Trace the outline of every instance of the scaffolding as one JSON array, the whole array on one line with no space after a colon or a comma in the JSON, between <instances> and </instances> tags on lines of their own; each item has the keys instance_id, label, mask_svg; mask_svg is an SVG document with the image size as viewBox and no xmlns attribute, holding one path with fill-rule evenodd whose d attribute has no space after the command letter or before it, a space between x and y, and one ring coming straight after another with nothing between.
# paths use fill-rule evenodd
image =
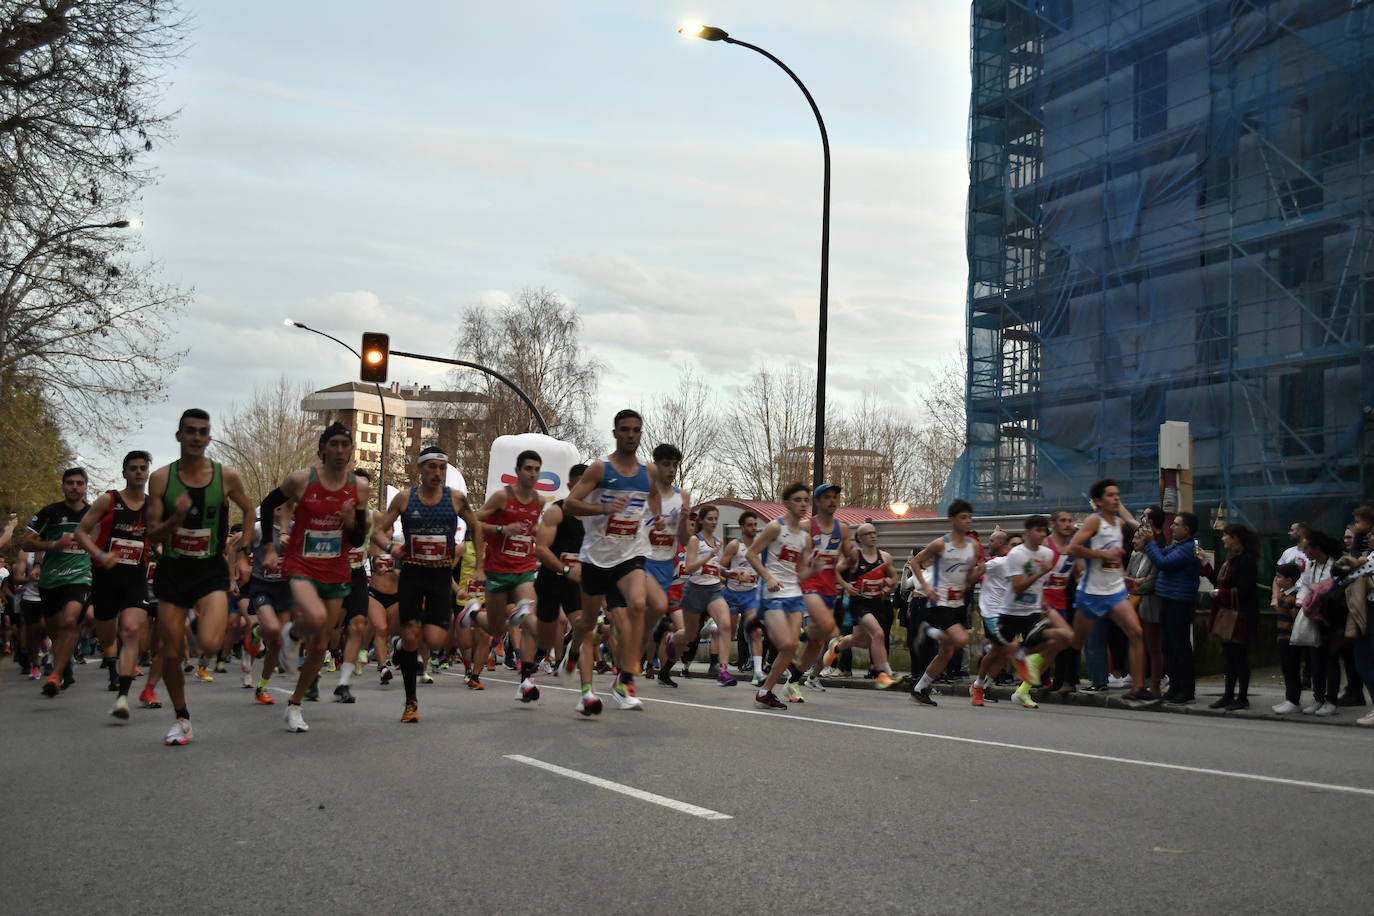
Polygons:
<instances>
[{"instance_id":1,"label":"scaffolding","mask_svg":"<svg viewBox=\"0 0 1374 916\"><path fill-rule=\"evenodd\" d=\"M1000 515L1059 507L1086 508L1086 489L1094 478L1115 477L1132 506L1158 499L1158 429L1163 420L1188 420L1194 437L1194 505L1273 531L1300 517L1333 526L1372 493L1369 463L1374 395L1374 276L1370 208L1374 203L1374 3L1359 0L976 0L972 5L972 93L969 129L967 447L947 490L973 499L980 512Z\"/></svg>"}]
</instances>

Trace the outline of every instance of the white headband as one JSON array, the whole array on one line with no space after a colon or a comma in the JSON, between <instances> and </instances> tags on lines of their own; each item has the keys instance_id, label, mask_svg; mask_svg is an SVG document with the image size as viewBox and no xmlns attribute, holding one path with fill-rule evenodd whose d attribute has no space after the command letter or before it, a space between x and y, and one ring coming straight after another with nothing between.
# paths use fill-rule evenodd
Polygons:
<instances>
[{"instance_id":1,"label":"white headband","mask_svg":"<svg viewBox=\"0 0 1374 916\"><path fill-rule=\"evenodd\" d=\"M448 456L440 452L435 452L422 455L418 457L417 462L422 463L434 460L440 460L447 464L448 462Z\"/></svg>"}]
</instances>

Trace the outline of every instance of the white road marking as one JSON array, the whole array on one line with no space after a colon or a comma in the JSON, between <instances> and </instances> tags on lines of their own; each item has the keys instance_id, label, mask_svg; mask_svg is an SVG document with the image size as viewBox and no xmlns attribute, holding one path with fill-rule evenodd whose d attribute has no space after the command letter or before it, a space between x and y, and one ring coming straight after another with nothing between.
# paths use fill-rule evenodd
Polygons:
<instances>
[{"instance_id":1,"label":"white road marking","mask_svg":"<svg viewBox=\"0 0 1374 916\"><path fill-rule=\"evenodd\" d=\"M634 798L662 806L683 813L709 820L720 820L733 819L730 815L669 798L560 766L521 755L508 755L504 758L545 770Z\"/></svg>"},{"instance_id":2,"label":"white road marking","mask_svg":"<svg viewBox=\"0 0 1374 916\"><path fill-rule=\"evenodd\" d=\"M1374 788L1324 783L1204 767L1129 758L975 738L826 719L787 712L777 713L753 709L729 707L639 696L646 702L765 717L780 722L803 722L1019 751L1190 773L1365 796L1374 798ZM579 689L543 684L540 688L575 692ZM495 682L513 684L517 682L493 678Z\"/></svg>"}]
</instances>

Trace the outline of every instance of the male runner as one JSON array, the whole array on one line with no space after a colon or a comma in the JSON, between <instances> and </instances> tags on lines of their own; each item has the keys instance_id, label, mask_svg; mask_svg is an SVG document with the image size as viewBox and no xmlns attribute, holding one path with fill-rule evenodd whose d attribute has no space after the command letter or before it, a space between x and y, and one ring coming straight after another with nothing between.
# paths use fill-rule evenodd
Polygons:
<instances>
[{"instance_id":1,"label":"male runner","mask_svg":"<svg viewBox=\"0 0 1374 916\"><path fill-rule=\"evenodd\" d=\"M225 634L231 566L224 555L229 524L227 500L239 506L245 519L252 519L254 509L237 472L205 457L211 439L209 414L195 407L182 413L175 436L179 444L179 458L151 474L146 510L147 536L149 543L166 542L154 575L154 592L158 601L157 622L163 660L163 679L174 709L175 722L163 740L167 746L186 745L192 740L192 729L185 694L184 674L180 662L185 643L189 612L194 607L198 615L196 636L203 654L213 657L218 653Z\"/></svg>"},{"instance_id":2,"label":"male runner","mask_svg":"<svg viewBox=\"0 0 1374 916\"><path fill-rule=\"evenodd\" d=\"M564 504L564 511L584 518L584 540L581 548L583 609L574 625L577 638L596 623L604 599L608 616L619 633L618 680L611 692L621 709L642 709L643 703L636 697L634 679L641 671L640 652L646 615L646 582L641 537L646 512L653 516L661 514L661 501L654 480L657 474L638 461L637 454L642 433L642 417L628 408L615 414L613 429L615 451L591 463ZM590 658L582 653L582 694L577 709L587 715L601 711L592 688Z\"/></svg>"},{"instance_id":3,"label":"male runner","mask_svg":"<svg viewBox=\"0 0 1374 916\"><path fill-rule=\"evenodd\" d=\"M873 666L878 672L874 682L877 689L887 689L899 683L893 676L887 653L886 638L880 616L889 613L886 597L898 584L891 554L878 548L878 531L872 523L865 523L857 529L858 550L850 557L842 558L840 584L849 598L849 609L854 622L854 630L851 636L832 638L825 654L824 665L833 666L840 653L853 648L868 648Z\"/></svg>"},{"instance_id":4,"label":"male runner","mask_svg":"<svg viewBox=\"0 0 1374 916\"><path fill-rule=\"evenodd\" d=\"M339 681L333 693L336 702L351 704L355 702L350 686L351 678L363 667L356 662L360 652L365 660L365 640L369 623L369 611L371 600L369 577L367 566L368 545L364 542L355 546L350 543L348 558L351 576L349 593L344 600L344 619L345 637L339 669ZM370 486L371 476L365 469L355 468L353 473ZM363 511L367 533L371 531L372 512L364 507Z\"/></svg>"},{"instance_id":5,"label":"male runner","mask_svg":"<svg viewBox=\"0 0 1374 916\"><path fill-rule=\"evenodd\" d=\"M677 577L679 551L689 531L685 507L690 506L690 496L673 484L683 455L674 445L663 443L654 448L652 455L661 507L658 515L646 517L645 540L642 546L645 556L646 609L645 632L652 634L659 619L668 616L669 624L661 640L657 680L662 686L678 687L671 677L671 665L684 634L682 609L672 607L668 598Z\"/></svg>"},{"instance_id":6,"label":"male runner","mask_svg":"<svg viewBox=\"0 0 1374 916\"><path fill-rule=\"evenodd\" d=\"M997 702L996 698L985 696L985 689L996 677L1006 660L1006 653L998 652L999 648L1005 646L998 629L999 618L1007 602L1011 586L1011 574L1007 564L1010 536L999 526L989 534L987 544L987 557L984 562L984 571L979 583L977 605L990 646L989 650L980 661L978 672L970 691L971 705L982 706L987 702Z\"/></svg>"},{"instance_id":7,"label":"male runner","mask_svg":"<svg viewBox=\"0 0 1374 916\"><path fill-rule=\"evenodd\" d=\"M802 594L801 581L813 574L813 540L802 524L803 516L811 502L805 483L793 483L783 491L784 515L768 523L754 539L746 555L751 566L763 583L764 589L761 605L761 613L771 642L778 651L767 677L754 695L756 702L768 708L786 710L786 706L772 692L786 670L791 676L787 688L789 702L804 702L800 692L801 670L793 661L807 604Z\"/></svg>"},{"instance_id":8,"label":"male runner","mask_svg":"<svg viewBox=\"0 0 1374 916\"><path fill-rule=\"evenodd\" d=\"M557 500L547 506L541 516L536 538L536 552L541 564L535 584L536 597L537 641L541 654L549 647L562 648L565 630L581 609L581 569L580 550L584 535L583 522L563 509L564 500ZM572 665L580 656L583 646L574 643L554 671L561 672L564 661ZM569 471L568 488L573 489L586 469L586 464L577 464Z\"/></svg>"},{"instance_id":9,"label":"male runner","mask_svg":"<svg viewBox=\"0 0 1374 916\"><path fill-rule=\"evenodd\" d=\"M760 605L760 577L749 562L748 551L756 538L759 528L759 516L751 511L744 511L739 518L740 536L727 544L721 558L721 564L726 582L724 594L731 615L739 618L739 625L748 632L753 686L758 687L764 683L762 648L763 637L761 622L758 626L755 619Z\"/></svg>"},{"instance_id":10,"label":"male runner","mask_svg":"<svg viewBox=\"0 0 1374 916\"><path fill-rule=\"evenodd\" d=\"M951 532L930 542L910 563L919 587L925 594L929 603L925 616L926 633L939 641L939 651L912 689L911 697L914 702L929 706L938 705L930 694L930 685L943 671L954 653L968 643L968 635L964 625L964 605L967 592L982 574L982 547L971 537L973 513L971 504L963 499L952 501L947 510ZM926 565L932 565L932 581L926 582L923 570Z\"/></svg>"},{"instance_id":11,"label":"male runner","mask_svg":"<svg viewBox=\"0 0 1374 916\"><path fill-rule=\"evenodd\" d=\"M474 624L494 636L510 631L513 652L519 638L519 628L535 609L535 583L539 565L535 542L540 517L544 509L544 500L535 487L542 469L542 459L536 451L524 450L516 458L516 484L506 486L489 494L477 517L487 539L484 555L485 583L485 612L474 602L469 604L458 619L459 629L465 629ZM539 661L551 647L541 643L533 653L525 640L523 650L518 652L521 678L515 699L526 704L538 700L540 693L533 680ZM512 597L517 603L508 611Z\"/></svg>"},{"instance_id":12,"label":"male runner","mask_svg":"<svg viewBox=\"0 0 1374 916\"><path fill-rule=\"evenodd\" d=\"M839 593L836 567L841 557L850 557L854 546L848 529L835 518L841 487L824 483L814 489L812 496L812 515L809 525L812 540L815 571L802 585L809 620L808 641L799 666L806 675L805 687L824 691L818 676L822 650L838 633L834 611Z\"/></svg>"},{"instance_id":13,"label":"male runner","mask_svg":"<svg viewBox=\"0 0 1374 916\"><path fill-rule=\"evenodd\" d=\"M257 618L257 634L249 633L250 655L256 653L262 660L261 674L254 685L254 702L258 705L276 705L269 689L269 683L283 650L285 626L289 623L294 606L288 581L277 560L285 551L285 537L290 533L294 504L288 502L276 508L270 524L266 526L267 536L264 540L264 525L259 521L253 525L251 540L240 545L239 550L250 552L251 570L247 591L249 599L249 613ZM277 541L272 546L272 567L266 566L268 542L275 534Z\"/></svg>"},{"instance_id":14,"label":"male runner","mask_svg":"<svg viewBox=\"0 0 1374 916\"><path fill-rule=\"evenodd\" d=\"M418 484L396 494L385 512L378 515L374 524L372 539L379 547L390 547L394 560L403 563L397 587L401 646L392 655L402 674L406 697L401 722L419 723L416 687L420 667L419 650L422 639L431 651L439 651L446 643L453 614L453 568L457 560L456 531L458 518L462 518L472 533L476 564L471 575L474 585L482 586L485 576L482 564L484 533L470 509L466 494L445 486L449 458L438 446L427 446L417 457ZM402 543L392 546L392 527L399 517L403 529Z\"/></svg>"},{"instance_id":15,"label":"male runner","mask_svg":"<svg viewBox=\"0 0 1374 916\"><path fill-rule=\"evenodd\" d=\"M97 635L104 647L118 646L117 667L112 673L116 680L117 697L110 715L127 720L131 714L127 696L134 677L140 652L141 635L149 619L144 607L147 587L146 485L151 469L151 457L147 452L135 450L125 455L122 465L125 487L102 494L83 517L75 532L77 540L93 559L92 599Z\"/></svg>"},{"instance_id":16,"label":"male runner","mask_svg":"<svg viewBox=\"0 0 1374 916\"><path fill-rule=\"evenodd\" d=\"M1055 554L1053 569L1047 575L1042 591L1043 613L1050 626L1049 639L1039 646L1040 659L1035 660L1041 673L1046 670L1047 660L1046 653L1056 654L1070 640L1059 638L1067 634L1071 635L1071 590L1073 581L1082 579L1084 561L1069 554L1068 549L1076 529L1072 513L1061 508L1050 515L1050 537L1044 542ZM1014 692L1012 700L1028 708L1037 708L1031 694L1031 684L1022 676L1028 672L1027 660L1030 656L1023 648L1015 653L1014 660L1021 682ZM1061 686L1061 692L1072 690L1072 683Z\"/></svg>"},{"instance_id":17,"label":"male runner","mask_svg":"<svg viewBox=\"0 0 1374 916\"><path fill-rule=\"evenodd\" d=\"M352 574L347 545L362 546L368 534L365 508L369 495L369 482L349 470L355 448L351 429L336 422L327 427L317 441L320 464L288 474L279 487L265 497L259 510L261 519L272 518L276 509L290 500L297 501L282 569L288 577L295 613L291 628L305 648L305 659L298 674L296 688L288 699L284 716L287 732L302 733L310 730L302 715L300 704L319 673L333 635L343 615L343 603L351 589ZM270 568L276 564L275 532L264 532L264 565Z\"/></svg>"},{"instance_id":18,"label":"male runner","mask_svg":"<svg viewBox=\"0 0 1374 916\"><path fill-rule=\"evenodd\" d=\"M70 668L81 616L87 604L92 578L90 556L75 538L76 527L89 508L86 500L87 476L83 468L70 468L62 476L63 500L44 507L29 521L23 543L23 550L42 553L39 586L42 616L51 644L53 668L42 684L42 694L53 698L74 681Z\"/></svg>"}]
</instances>

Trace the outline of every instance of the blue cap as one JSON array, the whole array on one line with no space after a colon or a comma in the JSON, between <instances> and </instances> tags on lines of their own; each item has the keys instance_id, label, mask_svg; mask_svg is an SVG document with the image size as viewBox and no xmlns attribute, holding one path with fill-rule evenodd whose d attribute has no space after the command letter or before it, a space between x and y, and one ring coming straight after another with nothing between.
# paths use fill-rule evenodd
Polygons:
<instances>
[{"instance_id":1,"label":"blue cap","mask_svg":"<svg viewBox=\"0 0 1374 916\"><path fill-rule=\"evenodd\" d=\"M822 483L813 490L813 500L818 498L828 490L832 489L838 493L842 491L842 488L838 485L827 483Z\"/></svg>"}]
</instances>

